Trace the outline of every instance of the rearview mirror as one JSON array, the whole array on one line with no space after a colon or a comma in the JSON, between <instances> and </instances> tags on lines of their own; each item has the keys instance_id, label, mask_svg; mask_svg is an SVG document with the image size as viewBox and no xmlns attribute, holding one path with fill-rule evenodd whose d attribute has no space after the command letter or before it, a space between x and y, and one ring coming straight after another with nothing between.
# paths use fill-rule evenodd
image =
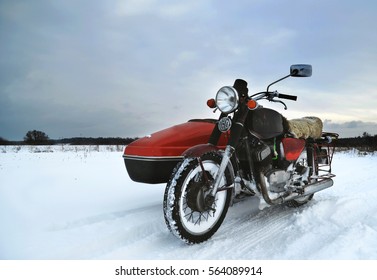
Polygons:
<instances>
[{"instance_id":1,"label":"rearview mirror","mask_svg":"<svg viewBox=\"0 0 377 280\"><path fill-rule=\"evenodd\" d=\"M311 65L303 64L295 64L297 65L292 65L290 68L290 76L295 77L310 77L312 74L312 67Z\"/></svg>"}]
</instances>

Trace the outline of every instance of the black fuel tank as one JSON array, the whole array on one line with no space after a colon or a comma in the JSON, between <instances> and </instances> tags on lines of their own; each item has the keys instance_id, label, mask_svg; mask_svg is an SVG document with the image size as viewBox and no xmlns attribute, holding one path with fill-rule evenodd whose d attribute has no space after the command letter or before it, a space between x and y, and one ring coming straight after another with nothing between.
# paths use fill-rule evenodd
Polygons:
<instances>
[{"instance_id":1,"label":"black fuel tank","mask_svg":"<svg viewBox=\"0 0 377 280\"><path fill-rule=\"evenodd\" d=\"M282 115L276 111L266 108L259 108L249 112L246 122L246 127L252 132L253 132L262 139L269 139L284 134L284 119Z\"/></svg>"}]
</instances>

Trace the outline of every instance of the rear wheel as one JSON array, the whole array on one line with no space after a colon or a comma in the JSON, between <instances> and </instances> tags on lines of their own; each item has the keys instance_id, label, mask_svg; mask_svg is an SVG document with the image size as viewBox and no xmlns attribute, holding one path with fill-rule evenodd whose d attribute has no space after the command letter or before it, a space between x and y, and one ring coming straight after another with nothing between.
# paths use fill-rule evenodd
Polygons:
<instances>
[{"instance_id":1,"label":"rear wheel","mask_svg":"<svg viewBox=\"0 0 377 280\"><path fill-rule=\"evenodd\" d=\"M221 187L227 187L231 182L231 177L224 174L221 180L220 189L214 197L210 195L212 188L212 183L219 168L221 161L221 156L216 153L212 152L203 155L200 159L200 161L196 158L190 158L177 165L170 180L166 186L164 198L164 215L167 226L173 234L187 243L193 244L203 242L207 240L218 230L226 215L230 202L232 194L232 188L226 188L221 191Z\"/></svg>"}]
</instances>

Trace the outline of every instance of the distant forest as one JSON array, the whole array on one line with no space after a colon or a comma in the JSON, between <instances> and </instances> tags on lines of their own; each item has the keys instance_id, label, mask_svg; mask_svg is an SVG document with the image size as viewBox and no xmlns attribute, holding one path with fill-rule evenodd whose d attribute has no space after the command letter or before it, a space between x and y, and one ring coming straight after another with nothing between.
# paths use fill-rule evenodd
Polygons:
<instances>
[{"instance_id":1,"label":"distant forest","mask_svg":"<svg viewBox=\"0 0 377 280\"><path fill-rule=\"evenodd\" d=\"M363 136L362 136L351 138L341 138L335 141L334 143L336 147L353 148L355 148L364 151L377 151L377 135L373 136L365 132L364 131Z\"/></svg>"},{"instance_id":2,"label":"distant forest","mask_svg":"<svg viewBox=\"0 0 377 280\"><path fill-rule=\"evenodd\" d=\"M50 139L42 141L32 141L34 142L26 141L9 141L0 137L0 145L56 145L60 144L77 145L127 145L132 142L139 138L131 138L109 137L105 138L103 137L99 137L95 138L91 137L83 137L65 138L56 140L54 139Z\"/></svg>"},{"instance_id":3,"label":"distant forest","mask_svg":"<svg viewBox=\"0 0 377 280\"><path fill-rule=\"evenodd\" d=\"M1 137L0 138L0 145L55 145L59 144L78 145L126 145L139 138L132 138L126 137L128 138L114 137L78 137L58 139L58 140L54 139L50 139L48 135L45 132L37 130L30 130L25 134L23 141L10 141Z\"/></svg>"},{"instance_id":4,"label":"distant forest","mask_svg":"<svg viewBox=\"0 0 377 280\"><path fill-rule=\"evenodd\" d=\"M43 132L34 130L28 132L25 136L23 141L9 141L1 137L0 138L0 145L55 145L59 144L78 145L127 145L134 141L139 138L134 138L126 137L128 138L112 137L99 137L95 138L91 137L78 137L58 139L58 140L51 139ZM373 136L366 132L361 136L350 138L341 138L334 140L333 144L337 147L348 148L354 148L365 151L377 151L377 135Z\"/></svg>"}]
</instances>

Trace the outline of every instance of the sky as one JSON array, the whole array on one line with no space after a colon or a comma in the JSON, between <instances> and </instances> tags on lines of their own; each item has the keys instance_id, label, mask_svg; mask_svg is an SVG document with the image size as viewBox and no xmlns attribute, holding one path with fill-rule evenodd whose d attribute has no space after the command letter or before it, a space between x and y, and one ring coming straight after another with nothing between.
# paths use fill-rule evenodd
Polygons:
<instances>
[{"instance_id":1,"label":"sky","mask_svg":"<svg viewBox=\"0 0 377 280\"><path fill-rule=\"evenodd\" d=\"M313 65L313 75L309 78L290 78L275 85L270 89L298 96L297 102L287 101L288 110L277 104L261 103L280 112L289 119L312 115L320 117L324 122L324 130L338 132L343 137L361 136L364 131L372 135L377 134L377 43L376 22L377 2L373 0L302 0L298 1L250 0L223 1L207 0L176 1L170 0L113 0L101 1L85 0L67 1L29 0L25 1L0 0L0 137L10 140L22 140L28 130L41 130L53 139L72 137L140 137L193 118L218 118L218 113L213 113L206 105L207 99L213 98L220 87L231 84L239 77L249 82L249 94L265 90L268 84L288 74L291 64L304 63Z\"/></svg>"}]
</instances>

